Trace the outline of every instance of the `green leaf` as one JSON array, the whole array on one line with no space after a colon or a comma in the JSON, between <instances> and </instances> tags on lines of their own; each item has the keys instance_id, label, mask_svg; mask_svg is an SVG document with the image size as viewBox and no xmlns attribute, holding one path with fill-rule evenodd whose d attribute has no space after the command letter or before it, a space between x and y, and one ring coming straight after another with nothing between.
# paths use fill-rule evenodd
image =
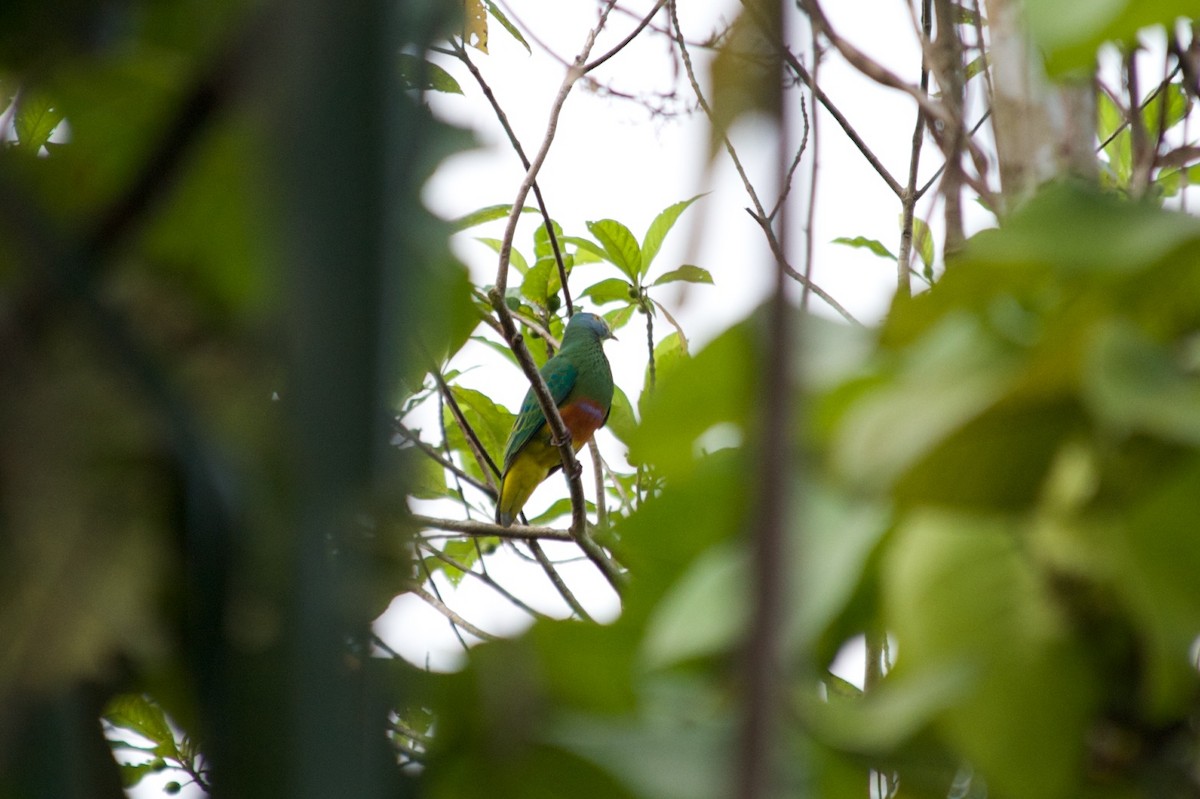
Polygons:
<instances>
[{"instance_id":1,"label":"green leaf","mask_svg":"<svg viewBox=\"0 0 1200 799\"><path fill-rule=\"evenodd\" d=\"M637 424L630 401L624 391L618 386L614 386L614 391L612 403L607 423L607 427L617 439L624 443L628 441L630 435Z\"/></svg>"},{"instance_id":2,"label":"green leaf","mask_svg":"<svg viewBox=\"0 0 1200 799\"><path fill-rule=\"evenodd\" d=\"M631 462L659 465L666 473L688 473L695 465L693 448L697 437L716 425L727 422L740 426L745 425L759 382L758 364L759 360L754 338L755 316L720 335L693 357L682 359L657 386L653 392L644 392L639 400L642 422L631 434L629 444Z\"/></svg>"},{"instance_id":3,"label":"green leaf","mask_svg":"<svg viewBox=\"0 0 1200 799\"><path fill-rule=\"evenodd\" d=\"M608 278L588 287L581 292L581 296L587 297L598 305L616 301L633 302L636 298L635 288L628 282L619 278Z\"/></svg>"},{"instance_id":4,"label":"green leaf","mask_svg":"<svg viewBox=\"0 0 1200 799\"><path fill-rule=\"evenodd\" d=\"M453 229L457 232L491 221L508 218L511 212L512 204L498 204L485 207L470 213L451 222ZM523 206L520 213L540 213L536 207ZM499 240L489 239L498 243L492 248L499 252Z\"/></svg>"},{"instance_id":5,"label":"green leaf","mask_svg":"<svg viewBox=\"0 0 1200 799\"><path fill-rule=\"evenodd\" d=\"M711 273L700 267L692 265L685 265L664 274L654 281L655 286L677 281L696 283L713 284L713 279Z\"/></svg>"},{"instance_id":6,"label":"green leaf","mask_svg":"<svg viewBox=\"0 0 1200 799\"><path fill-rule=\"evenodd\" d=\"M1140 641L1138 651L1144 659L1147 714L1154 719L1174 719L1191 701L1196 686L1193 646L1200 633L1200 596L1195 589L1196 564L1200 562L1200 537L1195 536L1196 486L1200 476L1200 462L1193 448L1189 460L1174 470L1157 469L1157 480L1149 495L1134 504L1120 524L1105 526L1097 537L1108 545L1108 563L1117 588L1137 621L1135 629Z\"/></svg>"},{"instance_id":7,"label":"green leaf","mask_svg":"<svg viewBox=\"0 0 1200 799\"><path fill-rule=\"evenodd\" d=\"M573 509L570 498L563 498L554 501L548 509L534 517L529 519L529 524L535 526L542 525L546 525L555 520L571 514ZM595 513L595 504L589 500L585 500L585 507L588 513Z\"/></svg>"},{"instance_id":8,"label":"green leaf","mask_svg":"<svg viewBox=\"0 0 1200 799\"><path fill-rule=\"evenodd\" d=\"M1048 798L1071 795L1085 752L1089 720L1096 698L1081 644L1071 638L1039 570L1031 563L1019 529L1005 517L929 511L911 514L900 526L885 558L883 588L887 628L895 634L908 676L933 674L952 666L966 669L971 680L955 702L939 714L939 727L954 747L977 766L997 795Z\"/></svg>"},{"instance_id":9,"label":"green leaf","mask_svg":"<svg viewBox=\"0 0 1200 799\"><path fill-rule=\"evenodd\" d=\"M928 225L921 219L913 217L913 247L920 257L927 270L933 267L934 261L934 245L932 233Z\"/></svg>"},{"instance_id":10,"label":"green leaf","mask_svg":"<svg viewBox=\"0 0 1200 799\"><path fill-rule=\"evenodd\" d=\"M521 285L521 294L530 301L543 308L547 306L548 297L552 293L550 289L552 281L556 290L559 283L556 266L551 259L542 259L537 262L525 275Z\"/></svg>"},{"instance_id":11,"label":"green leaf","mask_svg":"<svg viewBox=\"0 0 1200 799\"><path fill-rule=\"evenodd\" d=\"M712 63L712 119L709 154L711 160L737 119L748 113L761 112L773 119L779 112L778 75L772 71L772 59L748 55L764 53L763 40L753 14L744 9L734 22L728 34L722 42Z\"/></svg>"},{"instance_id":12,"label":"green leaf","mask_svg":"<svg viewBox=\"0 0 1200 799\"><path fill-rule=\"evenodd\" d=\"M533 235L535 247L535 254L538 259L554 257L554 251L544 221L534 231ZM563 232L560 225L552 220L552 224L556 240L558 241L561 249L562 243Z\"/></svg>"},{"instance_id":13,"label":"green leaf","mask_svg":"<svg viewBox=\"0 0 1200 799\"><path fill-rule=\"evenodd\" d=\"M659 251L666 236L675 224L681 214L693 203L705 195L701 194L684 201L673 204L658 214L649 227L641 245L641 268L640 275L644 276L648 271L651 264Z\"/></svg>"},{"instance_id":14,"label":"green leaf","mask_svg":"<svg viewBox=\"0 0 1200 799\"><path fill-rule=\"evenodd\" d=\"M20 94L14 125L18 146L29 153L36 154L47 142L64 117L63 113L53 102L47 94L40 92L29 92Z\"/></svg>"},{"instance_id":15,"label":"green leaf","mask_svg":"<svg viewBox=\"0 0 1200 799\"><path fill-rule=\"evenodd\" d=\"M516 416L502 406L497 404L481 392L454 385L451 391L465 417L487 452L497 465L501 465L505 445ZM482 478L482 473L478 470L463 433L447 406L445 410L445 422L451 447L462 454L464 462L476 477Z\"/></svg>"},{"instance_id":16,"label":"green leaf","mask_svg":"<svg viewBox=\"0 0 1200 799\"><path fill-rule=\"evenodd\" d=\"M408 53L400 53L398 57L399 63L399 72L402 86L407 89L432 90L446 93L463 94L461 87L452 75L435 63Z\"/></svg>"},{"instance_id":17,"label":"green leaf","mask_svg":"<svg viewBox=\"0 0 1200 799\"><path fill-rule=\"evenodd\" d=\"M528 272L529 266L525 257L515 248L510 249L509 263L519 274L524 275ZM503 242L499 239L488 237L477 237L476 240L484 244L498 254L502 247Z\"/></svg>"},{"instance_id":18,"label":"green leaf","mask_svg":"<svg viewBox=\"0 0 1200 799\"><path fill-rule=\"evenodd\" d=\"M1084 375L1084 397L1095 414L1105 426L1123 435L1136 431L1158 436L1170 441L1200 447L1200 381L1193 375L1185 374L1177 360L1169 350L1155 343L1131 324L1113 320L1093 334L1091 349L1086 361Z\"/></svg>"},{"instance_id":19,"label":"green leaf","mask_svg":"<svg viewBox=\"0 0 1200 799\"><path fill-rule=\"evenodd\" d=\"M121 694L114 697L105 708L103 716L104 720L116 727L133 731L154 743L155 753L162 757L179 758L174 735L163 710L159 705L142 694Z\"/></svg>"},{"instance_id":20,"label":"green leaf","mask_svg":"<svg viewBox=\"0 0 1200 799\"><path fill-rule=\"evenodd\" d=\"M155 763L152 761L138 764L123 763L119 764L122 786L127 789L138 785L144 777L155 772Z\"/></svg>"},{"instance_id":21,"label":"green leaf","mask_svg":"<svg viewBox=\"0 0 1200 799\"><path fill-rule=\"evenodd\" d=\"M617 266L633 283L637 282L642 270L642 254L636 239L626 226L615 220L604 219L599 221L587 223L588 229L602 246L605 259Z\"/></svg>"},{"instance_id":22,"label":"green leaf","mask_svg":"<svg viewBox=\"0 0 1200 799\"><path fill-rule=\"evenodd\" d=\"M513 24L496 4L490 0L483 0L483 1L489 12L515 40L519 42L531 54L531 50L530 46L518 28L516 28Z\"/></svg>"},{"instance_id":23,"label":"green leaf","mask_svg":"<svg viewBox=\"0 0 1200 799\"><path fill-rule=\"evenodd\" d=\"M750 614L748 594L744 589L750 570L746 553L726 541L699 556L656 606L647 624L640 655L647 667L654 669L662 668L695 658L727 651L738 643Z\"/></svg>"},{"instance_id":24,"label":"green leaf","mask_svg":"<svg viewBox=\"0 0 1200 799\"><path fill-rule=\"evenodd\" d=\"M637 306L633 303L613 311L607 312L603 315L611 330L615 332L624 327L632 317Z\"/></svg>"},{"instance_id":25,"label":"green leaf","mask_svg":"<svg viewBox=\"0 0 1200 799\"><path fill-rule=\"evenodd\" d=\"M1172 26L1179 17L1195 18L1196 8L1190 0L1099 0L1084 5L1068 0L1041 0L1029 4L1025 11L1029 32L1046 59L1048 70L1053 75L1090 68L1095 62L1097 50L1102 43L1113 41L1128 46L1136 45L1138 31L1149 26Z\"/></svg>"},{"instance_id":26,"label":"green leaf","mask_svg":"<svg viewBox=\"0 0 1200 799\"><path fill-rule=\"evenodd\" d=\"M838 472L850 478L879 488L890 484L951 434L995 404L1016 373L1016 361L971 319L960 315L945 319L909 349L896 373L885 387L848 402L841 411L834 442L833 463Z\"/></svg>"},{"instance_id":27,"label":"green leaf","mask_svg":"<svg viewBox=\"0 0 1200 799\"><path fill-rule=\"evenodd\" d=\"M833 243L840 244L854 248L864 248L869 250L876 255L894 261L898 260L896 256L887 249L887 247L877 240L860 236L852 238L846 237L840 237L833 240Z\"/></svg>"},{"instance_id":28,"label":"green leaf","mask_svg":"<svg viewBox=\"0 0 1200 799\"><path fill-rule=\"evenodd\" d=\"M669 379L679 365L689 357L686 339L682 338L677 331L673 331L655 344L654 353L655 381L657 385ZM643 396L651 390L650 381L650 366L648 362L645 373L644 380Z\"/></svg>"}]
</instances>

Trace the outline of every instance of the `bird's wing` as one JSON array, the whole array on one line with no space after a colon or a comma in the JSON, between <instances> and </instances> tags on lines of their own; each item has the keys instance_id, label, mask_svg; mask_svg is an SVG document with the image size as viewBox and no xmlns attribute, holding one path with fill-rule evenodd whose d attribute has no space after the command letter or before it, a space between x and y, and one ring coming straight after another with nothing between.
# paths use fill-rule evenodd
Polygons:
<instances>
[{"instance_id":1,"label":"bird's wing","mask_svg":"<svg viewBox=\"0 0 1200 799\"><path fill-rule=\"evenodd\" d=\"M509 438L504 457L505 470L507 470L516 455L545 423L545 418L532 387L526 394L519 414ZM542 370L542 375L556 406L561 406L575 386L578 371L575 366L567 360L555 357L548 361Z\"/></svg>"}]
</instances>

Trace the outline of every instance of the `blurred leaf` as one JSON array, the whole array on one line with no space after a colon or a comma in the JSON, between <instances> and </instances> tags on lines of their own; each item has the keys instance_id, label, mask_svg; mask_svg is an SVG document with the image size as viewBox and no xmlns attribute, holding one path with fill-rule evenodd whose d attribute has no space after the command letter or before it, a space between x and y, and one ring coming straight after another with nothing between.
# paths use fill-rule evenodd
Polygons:
<instances>
[{"instance_id":1,"label":"blurred leaf","mask_svg":"<svg viewBox=\"0 0 1200 799\"><path fill-rule=\"evenodd\" d=\"M608 428L619 441L627 443L637 423L634 417L632 406L625 392L618 386L614 386L613 400L607 424Z\"/></svg>"},{"instance_id":2,"label":"blurred leaf","mask_svg":"<svg viewBox=\"0 0 1200 799\"><path fill-rule=\"evenodd\" d=\"M498 466L502 463L505 444L516 416L480 392L458 386L451 386L451 391L463 414L487 452ZM477 477L482 479L482 473L476 465L463 433L447 407L444 412L449 440L453 449L462 453L468 470Z\"/></svg>"},{"instance_id":3,"label":"blurred leaf","mask_svg":"<svg viewBox=\"0 0 1200 799\"><path fill-rule=\"evenodd\" d=\"M635 304L629 304L622 308L612 311L604 313L603 315L611 330L615 332L624 327L629 321L637 307Z\"/></svg>"},{"instance_id":4,"label":"blurred leaf","mask_svg":"<svg viewBox=\"0 0 1200 799\"><path fill-rule=\"evenodd\" d=\"M637 796L649 799L713 799L726 795L725 786L731 783L728 752L733 738L732 719L714 707L703 715L700 711L716 704L704 694L705 686L694 683L674 690L676 697L657 700L645 718L573 715L557 721L551 731L551 739L609 772Z\"/></svg>"},{"instance_id":5,"label":"blurred leaf","mask_svg":"<svg viewBox=\"0 0 1200 799\"><path fill-rule=\"evenodd\" d=\"M521 284L521 294L531 302L543 308L547 307L551 280L558 287L558 280L556 266L551 259L541 259L532 267L526 273Z\"/></svg>"},{"instance_id":6,"label":"blurred leaf","mask_svg":"<svg viewBox=\"0 0 1200 799\"><path fill-rule=\"evenodd\" d=\"M527 273L529 268L528 263L524 256L515 247L510 249L509 264L523 275ZM502 240L488 237L477 237L476 240L486 245L499 255L502 246Z\"/></svg>"},{"instance_id":7,"label":"blurred leaf","mask_svg":"<svg viewBox=\"0 0 1200 799\"><path fill-rule=\"evenodd\" d=\"M538 259L548 258L553 259L554 255L554 251L544 221L535 228L533 235L535 247L535 254ZM561 226L556 222L551 221L556 239L562 247L563 232Z\"/></svg>"},{"instance_id":8,"label":"blurred leaf","mask_svg":"<svg viewBox=\"0 0 1200 799\"><path fill-rule=\"evenodd\" d=\"M483 0L489 12L515 40L524 46L527 52L531 54L531 50L530 46L518 28L513 25L499 7L491 0Z\"/></svg>"},{"instance_id":9,"label":"blurred leaf","mask_svg":"<svg viewBox=\"0 0 1200 799\"><path fill-rule=\"evenodd\" d=\"M1194 647L1200 632L1200 597L1195 590L1196 565L1200 562L1200 539L1195 534L1193 520L1197 504L1196 484L1200 477L1200 461L1193 450L1189 461L1157 485L1144 500L1134 504L1125 523L1105 528L1112 546L1111 559L1118 589L1130 606L1136 620L1146 672L1145 698L1150 716L1158 720L1178 719L1197 689Z\"/></svg>"},{"instance_id":10,"label":"blurred leaf","mask_svg":"<svg viewBox=\"0 0 1200 799\"><path fill-rule=\"evenodd\" d=\"M47 93L33 91L20 93L17 110L13 124L19 147L31 154L36 154L46 143L64 117L64 113L52 100Z\"/></svg>"},{"instance_id":11,"label":"blurred leaf","mask_svg":"<svg viewBox=\"0 0 1200 799\"><path fill-rule=\"evenodd\" d=\"M144 777L156 771L156 765L154 761L151 761L137 764L123 763L120 764L121 780L123 788L131 788L139 784Z\"/></svg>"},{"instance_id":12,"label":"blurred leaf","mask_svg":"<svg viewBox=\"0 0 1200 799\"><path fill-rule=\"evenodd\" d=\"M850 403L838 425L833 454L835 468L848 477L877 488L887 486L948 435L993 405L1016 374L1016 358L990 338L975 321L964 315L946 318L904 355L889 386Z\"/></svg>"},{"instance_id":13,"label":"blurred leaf","mask_svg":"<svg viewBox=\"0 0 1200 799\"><path fill-rule=\"evenodd\" d=\"M913 246L927 269L932 267L934 263L934 246L932 234L928 225L921 219L913 217Z\"/></svg>"},{"instance_id":14,"label":"blurred leaf","mask_svg":"<svg viewBox=\"0 0 1200 799\"><path fill-rule=\"evenodd\" d=\"M854 248L864 248L869 250L876 255L895 261L898 258L893 254L880 242L874 239L868 239L862 236L858 236L853 238L845 237L840 237L833 240L833 243L845 245Z\"/></svg>"},{"instance_id":15,"label":"blurred leaf","mask_svg":"<svg viewBox=\"0 0 1200 799\"><path fill-rule=\"evenodd\" d=\"M693 203L705 195L701 194L684 201L673 204L659 213L649 227L641 245L641 263L640 276L644 277L654 259L657 255L666 236L673 227L681 214Z\"/></svg>"},{"instance_id":16,"label":"blurred leaf","mask_svg":"<svg viewBox=\"0 0 1200 799\"><path fill-rule=\"evenodd\" d=\"M1093 683L1078 645L1065 634L1064 620L1048 597L1040 576L1026 558L1013 525L1002 518L930 511L910 515L898 531L885 562L884 596L888 628L894 631L909 675L932 669L965 668L971 679L965 692L939 715L945 734L978 768L998 794L1048 798L1069 795L1083 768L1088 717L1095 701Z\"/></svg>"},{"instance_id":17,"label":"blurred leaf","mask_svg":"<svg viewBox=\"0 0 1200 799\"><path fill-rule=\"evenodd\" d=\"M114 697L105 708L103 719L117 728L132 730L155 744L155 753L162 757L179 758L174 734L161 707L144 695L134 694L121 694Z\"/></svg>"},{"instance_id":18,"label":"blurred leaf","mask_svg":"<svg viewBox=\"0 0 1200 799\"><path fill-rule=\"evenodd\" d=\"M1030 34L1046 58L1049 71L1054 75L1090 67L1094 63L1097 50L1103 42L1113 41L1133 46L1138 30L1153 25L1172 25L1180 17L1189 18L1195 15L1195 6L1187 0L1105 0L1082 7L1071 0L1044 0L1030 4L1025 13Z\"/></svg>"},{"instance_id":19,"label":"blurred leaf","mask_svg":"<svg viewBox=\"0 0 1200 799\"><path fill-rule=\"evenodd\" d=\"M740 642L750 611L749 598L744 588L749 577L749 566L745 552L727 543L722 543L701 554L659 602L647 623L640 655L649 668L658 669L691 659L727 651Z\"/></svg>"},{"instance_id":20,"label":"blurred leaf","mask_svg":"<svg viewBox=\"0 0 1200 799\"><path fill-rule=\"evenodd\" d=\"M462 38L463 42L474 47L484 53L488 53L488 37L487 16L484 5L482 0L463 0L463 6L464 10L463 19Z\"/></svg>"},{"instance_id":21,"label":"blurred leaf","mask_svg":"<svg viewBox=\"0 0 1200 799\"><path fill-rule=\"evenodd\" d=\"M546 525L555 520L571 514L573 509L570 498L562 498L554 501L548 509L534 517L529 519L529 524L535 526L542 525ZM588 512L595 512L595 505L592 501L588 500L584 502Z\"/></svg>"},{"instance_id":22,"label":"blurred leaf","mask_svg":"<svg viewBox=\"0 0 1200 799\"><path fill-rule=\"evenodd\" d=\"M617 266L630 280L636 283L642 271L642 254L636 238L623 224L611 219L604 219L599 221L587 223L588 229L602 246L605 259Z\"/></svg>"},{"instance_id":23,"label":"blurred leaf","mask_svg":"<svg viewBox=\"0 0 1200 799\"><path fill-rule=\"evenodd\" d=\"M628 282L619 278L607 278L582 290L581 296L587 297L598 305L620 300L628 303L635 299L636 295L634 287Z\"/></svg>"},{"instance_id":24,"label":"blurred leaf","mask_svg":"<svg viewBox=\"0 0 1200 799\"><path fill-rule=\"evenodd\" d=\"M499 204L485 207L470 213L451 222L454 231L458 232L491 221L502 219L507 219L511 212L512 204ZM479 240L489 244L498 253L500 248L500 239L483 239ZM537 208L529 206L523 206L521 210L523 214L535 214L539 213Z\"/></svg>"},{"instance_id":25,"label":"blurred leaf","mask_svg":"<svg viewBox=\"0 0 1200 799\"><path fill-rule=\"evenodd\" d=\"M1200 382L1194 375L1185 375L1169 353L1151 341L1131 324L1113 321L1097 331L1085 371L1085 398L1103 423L1126 435L1133 431L1146 432L1170 440L1195 446L1200 445Z\"/></svg>"},{"instance_id":26,"label":"blurred leaf","mask_svg":"<svg viewBox=\"0 0 1200 799\"><path fill-rule=\"evenodd\" d=\"M693 357L682 360L657 386L655 391L642 394L640 401L642 422L631 434L629 443L632 462L657 464L667 473L690 470L693 459L692 447L697 437L713 426L723 422L745 425L759 381L756 369L759 361L752 332L755 328L753 317L720 335Z\"/></svg>"},{"instance_id":27,"label":"blurred leaf","mask_svg":"<svg viewBox=\"0 0 1200 799\"><path fill-rule=\"evenodd\" d=\"M712 284L713 280L711 273L700 267L692 265L684 265L662 275L651 285L658 285L678 281Z\"/></svg>"},{"instance_id":28,"label":"blurred leaf","mask_svg":"<svg viewBox=\"0 0 1200 799\"><path fill-rule=\"evenodd\" d=\"M736 121L744 115L753 112L761 112L774 119L779 111L779 98L777 61L768 55L777 51L759 29L755 16L768 20L775 20L779 0L752 0L753 11L745 9L738 15L712 63L712 121L709 154L712 158Z\"/></svg>"},{"instance_id":29,"label":"blurred leaf","mask_svg":"<svg viewBox=\"0 0 1200 799\"><path fill-rule=\"evenodd\" d=\"M408 53L398 53L401 84L405 89L430 90L463 95L462 89L454 77L443 68L430 61Z\"/></svg>"},{"instance_id":30,"label":"blurred leaf","mask_svg":"<svg viewBox=\"0 0 1200 799\"><path fill-rule=\"evenodd\" d=\"M656 384L669 379L679 365L685 361L689 356L687 349L687 341L681 337L677 331L673 331L658 342L654 349L654 360ZM639 407L643 399L651 389L650 374L650 367L648 363L644 375L643 393L639 399Z\"/></svg>"}]
</instances>

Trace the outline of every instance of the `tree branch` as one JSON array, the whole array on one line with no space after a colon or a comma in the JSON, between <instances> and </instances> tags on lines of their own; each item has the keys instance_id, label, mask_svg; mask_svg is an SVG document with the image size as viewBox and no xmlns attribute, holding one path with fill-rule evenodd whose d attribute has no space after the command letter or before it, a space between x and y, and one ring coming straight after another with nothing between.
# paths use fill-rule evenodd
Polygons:
<instances>
[{"instance_id":1,"label":"tree branch","mask_svg":"<svg viewBox=\"0 0 1200 799\"><path fill-rule=\"evenodd\" d=\"M410 517L414 523L422 527L442 530L468 536L497 537L503 539L530 540L542 539L566 541L573 541L570 531L547 527L522 525L515 525L504 527L493 523L473 520L443 519L413 513Z\"/></svg>"}]
</instances>

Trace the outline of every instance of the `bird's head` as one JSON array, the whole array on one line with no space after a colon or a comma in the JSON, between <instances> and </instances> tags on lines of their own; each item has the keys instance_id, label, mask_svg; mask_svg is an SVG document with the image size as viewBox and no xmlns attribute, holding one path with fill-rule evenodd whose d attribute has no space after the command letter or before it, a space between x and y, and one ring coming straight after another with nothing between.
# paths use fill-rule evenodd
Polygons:
<instances>
[{"instance_id":1,"label":"bird's head","mask_svg":"<svg viewBox=\"0 0 1200 799\"><path fill-rule=\"evenodd\" d=\"M587 312L578 312L570 319L564 332L564 337L571 335L573 330L587 331L593 334L598 340L612 339L617 340L607 322L600 316Z\"/></svg>"}]
</instances>

